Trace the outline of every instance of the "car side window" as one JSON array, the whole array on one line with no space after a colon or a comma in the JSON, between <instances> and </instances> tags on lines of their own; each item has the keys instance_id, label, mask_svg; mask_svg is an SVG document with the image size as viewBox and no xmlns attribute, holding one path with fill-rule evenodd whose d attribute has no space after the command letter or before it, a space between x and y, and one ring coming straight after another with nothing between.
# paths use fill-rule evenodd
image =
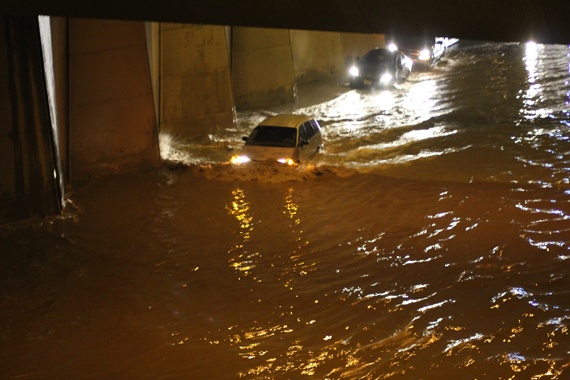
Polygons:
<instances>
[{"instance_id":1,"label":"car side window","mask_svg":"<svg viewBox=\"0 0 570 380\"><path fill-rule=\"evenodd\" d=\"M304 123L299 129L299 142L306 141L309 139L306 128L306 126Z\"/></svg>"},{"instance_id":2,"label":"car side window","mask_svg":"<svg viewBox=\"0 0 570 380\"><path fill-rule=\"evenodd\" d=\"M307 126L307 131L309 131L309 138L313 137L316 133L317 133L313 127L312 123L311 125L311 119L304 124Z\"/></svg>"},{"instance_id":3,"label":"car side window","mask_svg":"<svg viewBox=\"0 0 570 380\"><path fill-rule=\"evenodd\" d=\"M312 129L311 131L310 126L308 123L304 123L300 128L301 140L309 140L312 136Z\"/></svg>"},{"instance_id":4,"label":"car side window","mask_svg":"<svg viewBox=\"0 0 570 380\"><path fill-rule=\"evenodd\" d=\"M313 119L314 120L310 120L310 123L315 134L319 132L320 132L320 127L317 121Z\"/></svg>"}]
</instances>

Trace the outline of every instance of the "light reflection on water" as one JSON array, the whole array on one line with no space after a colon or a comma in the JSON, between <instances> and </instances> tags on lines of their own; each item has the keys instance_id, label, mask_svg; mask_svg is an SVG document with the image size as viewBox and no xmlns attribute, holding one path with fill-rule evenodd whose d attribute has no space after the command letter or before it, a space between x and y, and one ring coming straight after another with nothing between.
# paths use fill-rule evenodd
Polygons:
<instances>
[{"instance_id":1,"label":"light reflection on water","mask_svg":"<svg viewBox=\"0 0 570 380\"><path fill-rule=\"evenodd\" d=\"M4 327L0 335L0 377L19 378L141 378L291 379L309 377L323 379L568 378L570 231L568 100L568 47L474 44L449 54L439 68L413 76L409 82L390 90L333 90L330 101L302 107L322 121L326 151L309 164L294 168L259 167L250 172L226 164L241 136L270 111L243 113L237 130L216 131L186 143L164 135L164 153L192 165L171 166L156 173L110 178L76 190L72 215L0 229L0 319ZM185 156L176 156L183 145L200 147Z\"/></svg>"},{"instance_id":2,"label":"light reflection on water","mask_svg":"<svg viewBox=\"0 0 570 380\"><path fill-rule=\"evenodd\" d=\"M432 79L426 79L412 85L408 90L403 102L404 107L408 109L416 116L413 121L418 124L432 117L432 112L437 111L437 102L434 98L437 93L438 87L436 80Z\"/></svg>"}]
</instances>

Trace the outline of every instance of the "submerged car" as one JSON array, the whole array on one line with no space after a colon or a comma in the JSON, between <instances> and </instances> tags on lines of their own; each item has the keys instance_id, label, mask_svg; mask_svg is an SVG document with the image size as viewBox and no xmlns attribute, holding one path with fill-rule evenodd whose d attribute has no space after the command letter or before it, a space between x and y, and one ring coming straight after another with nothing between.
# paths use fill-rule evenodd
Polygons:
<instances>
[{"instance_id":1,"label":"submerged car","mask_svg":"<svg viewBox=\"0 0 570 380\"><path fill-rule=\"evenodd\" d=\"M404 81L408 78L412 70L413 61L403 53L392 47L386 48L376 48L369 51L362 57L361 56L349 70L350 82L351 87L359 87L363 85L372 86L381 85L385 86Z\"/></svg>"},{"instance_id":2,"label":"submerged car","mask_svg":"<svg viewBox=\"0 0 570 380\"><path fill-rule=\"evenodd\" d=\"M319 123L313 118L307 115L291 114L278 114L264 120L256 126L248 137L242 137L245 142L240 155L232 157L231 163L243 163L251 161L270 161L291 165L301 163L316 154L322 147L322 136Z\"/></svg>"}]
</instances>

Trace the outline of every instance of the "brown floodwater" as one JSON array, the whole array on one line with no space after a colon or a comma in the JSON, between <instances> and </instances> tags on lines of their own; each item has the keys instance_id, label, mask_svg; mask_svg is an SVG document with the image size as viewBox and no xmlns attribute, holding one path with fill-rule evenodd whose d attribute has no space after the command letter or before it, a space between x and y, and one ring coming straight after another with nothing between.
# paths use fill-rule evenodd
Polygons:
<instances>
[{"instance_id":1,"label":"brown floodwater","mask_svg":"<svg viewBox=\"0 0 570 380\"><path fill-rule=\"evenodd\" d=\"M61 216L0 226L0 378L217 379L562 379L570 377L570 183L569 47L556 45L461 43L435 68L415 71L407 82L390 89L350 89L341 82L301 86L297 104L240 113L237 129L212 131L189 142L162 135L163 156L174 162L155 171L102 179L74 189ZM245 134L263 117L284 110L314 114L322 126L326 149L309 163L296 167L234 166L227 163Z\"/></svg>"}]
</instances>

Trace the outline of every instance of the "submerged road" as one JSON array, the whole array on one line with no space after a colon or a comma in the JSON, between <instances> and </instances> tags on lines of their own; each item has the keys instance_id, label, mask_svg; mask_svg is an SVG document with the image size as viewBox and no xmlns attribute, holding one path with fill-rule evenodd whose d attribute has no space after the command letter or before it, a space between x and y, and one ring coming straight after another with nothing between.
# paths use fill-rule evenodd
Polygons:
<instances>
[{"instance_id":1,"label":"submerged road","mask_svg":"<svg viewBox=\"0 0 570 380\"><path fill-rule=\"evenodd\" d=\"M215 130L192 141L176 141L163 135L163 148L181 163L150 173L105 179L75 190L62 217L0 227L0 235L0 378L141 378L290 379L312 377L321 379L564 378L570 374L568 367L570 199L569 68L569 46L471 43L458 45L435 69L415 72L409 81L391 89L349 89L343 82L311 85L300 89L298 104L240 113L236 130ZM326 150L308 164L295 168L234 167L226 163L242 143L240 139L265 115L292 111L313 114L322 124Z\"/></svg>"}]
</instances>

